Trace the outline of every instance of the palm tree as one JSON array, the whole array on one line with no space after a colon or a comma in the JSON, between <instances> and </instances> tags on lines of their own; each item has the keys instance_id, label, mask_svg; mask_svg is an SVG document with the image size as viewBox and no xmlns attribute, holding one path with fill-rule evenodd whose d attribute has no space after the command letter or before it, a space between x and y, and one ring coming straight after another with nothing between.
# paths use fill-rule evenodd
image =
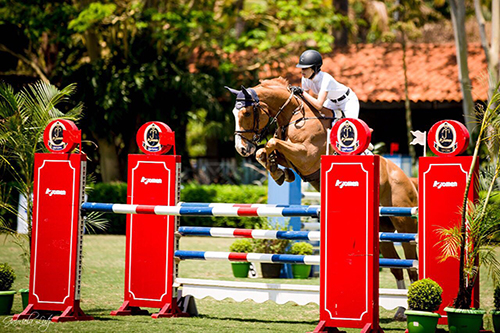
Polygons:
<instances>
[{"instance_id":1,"label":"palm tree","mask_svg":"<svg viewBox=\"0 0 500 333\"><path fill-rule=\"evenodd\" d=\"M469 309L472 301L472 290L478 276L480 264L485 266L495 285L500 281L500 264L494 252L495 246L494 240L500 231L500 222L496 213L499 207L492 207L491 199L498 189L498 180L500 173L499 145L500 137L500 92L498 92L499 84L496 88L497 93L492 96L486 108L479 113L481 120L479 132L467 181L462 209L461 225L445 230L440 231L443 237L442 243L443 259L453 257L459 259L459 290L453 306L459 309ZM482 143L487 143L490 164L481 171L478 184L482 194L478 202L469 202L468 197L469 190Z\"/></svg>"},{"instance_id":2,"label":"palm tree","mask_svg":"<svg viewBox=\"0 0 500 333\"><path fill-rule=\"evenodd\" d=\"M82 102L72 107L69 98L75 91L76 86L72 84L60 90L51 84L40 81L27 87L16 93L12 87L4 82L0 82L0 171L9 173L14 179L14 187L24 198L29 198L33 192L34 170L34 161L35 153L46 151L43 142L43 133L46 126L55 118L65 119L75 121L81 118L83 106ZM29 264L31 237L32 207L32 200L28 200L25 209L27 213L25 221L28 227L28 234L19 234L9 226L4 219L0 219L0 231L6 232L14 237L15 242L22 248L24 261ZM0 209L4 209L16 215L18 214L16 207L11 206L8 200L13 188L8 189L6 183L0 183ZM66 112L62 112L61 108L67 108Z\"/></svg>"}]
</instances>

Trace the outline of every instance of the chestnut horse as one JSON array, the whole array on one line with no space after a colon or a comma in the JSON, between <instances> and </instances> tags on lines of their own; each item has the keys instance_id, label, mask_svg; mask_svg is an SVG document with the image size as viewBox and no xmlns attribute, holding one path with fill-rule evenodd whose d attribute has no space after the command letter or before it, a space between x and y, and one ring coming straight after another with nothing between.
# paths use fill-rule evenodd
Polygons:
<instances>
[{"instance_id":1,"label":"chestnut horse","mask_svg":"<svg viewBox=\"0 0 500 333\"><path fill-rule=\"evenodd\" d=\"M247 89L237 90L225 87L237 96L233 112L236 124L235 139L235 146L240 155L247 157L255 153L257 161L268 170L273 178L280 185L285 181L294 181L294 174L288 168L294 169L304 181L310 182L316 190L320 191L320 158L326 153L327 131L332 125L332 118L324 115L309 106L300 98L291 92L287 80L282 77L263 81L257 86ZM418 196L416 187L400 168L391 161L380 157L380 206L409 207L418 206ZM417 233L417 221L409 217L381 218L380 219L380 232ZM385 258L400 258L392 242L380 242L380 251ZM417 259L416 246L408 243L402 243L406 259ZM261 148L257 150L260 141L264 139L273 123L276 123L277 128L272 138ZM400 289L404 288L403 273L401 269L390 269ZM412 282L418 280L418 273L412 269L408 274ZM395 316L400 317L402 308ZM279 168L278 164L285 168Z\"/></svg>"}]
</instances>

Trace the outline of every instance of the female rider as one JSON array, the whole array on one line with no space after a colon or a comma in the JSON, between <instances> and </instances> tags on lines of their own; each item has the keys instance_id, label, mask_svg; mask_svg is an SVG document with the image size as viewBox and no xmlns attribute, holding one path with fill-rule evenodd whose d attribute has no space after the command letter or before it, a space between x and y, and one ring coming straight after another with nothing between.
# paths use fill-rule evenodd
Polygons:
<instances>
[{"instance_id":1,"label":"female rider","mask_svg":"<svg viewBox=\"0 0 500 333\"><path fill-rule=\"evenodd\" d=\"M320 70L323 63L322 57L320 53L314 50L307 50L300 55L299 63L295 66L302 69L302 79L301 83L302 87L290 87L295 94L302 94L305 100L311 104L322 113L330 115L334 112L334 116L338 119L346 117L353 118L358 118L359 114L359 102L357 96L351 89L335 80L331 75Z\"/></svg>"}]
</instances>

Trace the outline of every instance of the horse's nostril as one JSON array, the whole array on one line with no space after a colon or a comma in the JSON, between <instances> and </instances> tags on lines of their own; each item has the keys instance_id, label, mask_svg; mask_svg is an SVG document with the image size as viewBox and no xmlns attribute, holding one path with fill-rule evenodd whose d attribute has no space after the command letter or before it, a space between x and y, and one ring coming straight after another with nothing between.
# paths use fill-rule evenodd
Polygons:
<instances>
[{"instance_id":1,"label":"horse's nostril","mask_svg":"<svg viewBox=\"0 0 500 333\"><path fill-rule=\"evenodd\" d=\"M246 149L245 148L241 148L242 155L243 154L247 153L246 152Z\"/></svg>"}]
</instances>

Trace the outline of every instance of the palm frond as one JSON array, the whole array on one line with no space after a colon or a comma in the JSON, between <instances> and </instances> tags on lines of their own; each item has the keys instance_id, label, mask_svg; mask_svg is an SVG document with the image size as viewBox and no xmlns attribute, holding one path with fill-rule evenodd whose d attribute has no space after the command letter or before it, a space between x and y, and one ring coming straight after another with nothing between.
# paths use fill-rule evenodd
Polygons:
<instances>
[{"instance_id":1,"label":"palm frond","mask_svg":"<svg viewBox=\"0 0 500 333\"><path fill-rule=\"evenodd\" d=\"M15 97L14 89L9 85L2 81L0 83L0 118L5 119L9 118L16 113L18 107L16 98Z\"/></svg>"},{"instance_id":2,"label":"palm frond","mask_svg":"<svg viewBox=\"0 0 500 333\"><path fill-rule=\"evenodd\" d=\"M90 212L84 219L85 226L88 230L91 233L95 233L97 228L98 229L103 231L106 230L109 224L109 220L102 217L104 213L100 212Z\"/></svg>"}]
</instances>

